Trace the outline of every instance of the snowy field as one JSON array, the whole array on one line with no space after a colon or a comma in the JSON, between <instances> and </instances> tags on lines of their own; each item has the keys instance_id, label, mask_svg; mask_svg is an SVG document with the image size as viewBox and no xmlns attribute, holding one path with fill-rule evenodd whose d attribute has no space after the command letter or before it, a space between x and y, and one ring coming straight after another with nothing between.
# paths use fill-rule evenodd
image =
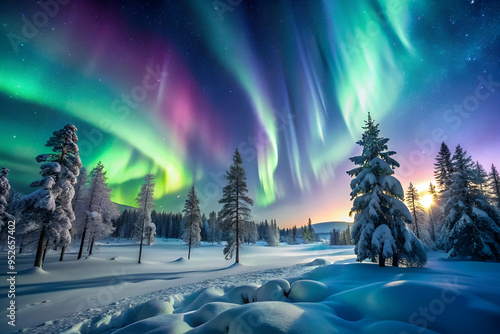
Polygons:
<instances>
[{"instance_id":1,"label":"snowy field","mask_svg":"<svg viewBox=\"0 0 500 334\"><path fill-rule=\"evenodd\" d=\"M382 268L370 263L356 264L352 246L327 246L319 244L270 247L259 245L245 245L241 253L241 265L233 265L222 256L222 246L206 244L192 250L192 260L186 260L187 248L180 240L162 240L144 249L142 265L137 264L138 246L127 241L102 243L92 257L76 261L76 248L68 253L64 262L58 262L58 254L48 253L43 272L32 269L33 255L17 255L16 307L16 331L23 329L29 333L179 333L388 333L498 333L500 329L500 263L448 261L443 253L429 253L429 262L425 268ZM7 322L4 291L2 298L0 333L13 332ZM2 290L6 291L6 282L2 280Z\"/></svg>"}]
</instances>

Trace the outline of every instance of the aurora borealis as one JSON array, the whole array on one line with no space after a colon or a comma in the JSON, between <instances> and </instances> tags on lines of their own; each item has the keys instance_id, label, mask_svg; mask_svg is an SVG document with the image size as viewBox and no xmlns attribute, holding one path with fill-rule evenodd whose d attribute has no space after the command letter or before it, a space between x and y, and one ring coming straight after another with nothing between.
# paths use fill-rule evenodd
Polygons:
<instances>
[{"instance_id":1,"label":"aurora borealis","mask_svg":"<svg viewBox=\"0 0 500 334\"><path fill-rule=\"evenodd\" d=\"M359 152L356 145L366 113L371 112L402 166L396 173L405 188L410 181L425 188L432 179L433 161L442 139L453 149L459 143L488 170L492 163L500 166L500 2L491 0L416 1L396 0L348 1L338 0L282 1L196 0L190 1L48 1L0 2L1 41L0 46L0 167L9 168L12 187L28 194L29 184L39 176L35 155L46 152L45 143L51 133L69 122L77 125L82 162L89 169L102 160L114 191L113 200L132 206L143 178L150 171L157 177L156 204L159 210L180 211L191 183L198 189L203 211L218 210L223 176L236 147L240 148L249 180L250 195L257 200L253 212L256 220L276 218L280 226L303 225L310 216L314 222L349 219L349 178L344 172L352 167L347 158Z\"/></svg>"}]
</instances>

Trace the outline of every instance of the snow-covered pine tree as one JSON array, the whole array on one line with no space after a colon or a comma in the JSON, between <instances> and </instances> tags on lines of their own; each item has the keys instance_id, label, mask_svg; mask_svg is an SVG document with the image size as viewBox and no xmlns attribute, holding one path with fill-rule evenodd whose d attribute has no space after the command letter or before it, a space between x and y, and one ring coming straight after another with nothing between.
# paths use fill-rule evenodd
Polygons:
<instances>
[{"instance_id":1,"label":"snow-covered pine tree","mask_svg":"<svg viewBox=\"0 0 500 334\"><path fill-rule=\"evenodd\" d=\"M151 220L151 212L154 206L154 193L155 183L151 183L154 178L152 174L149 172L145 178L145 183L142 185L137 198L136 197L136 202L139 207L137 211L139 217L136 222L136 237L140 239L140 247L138 263L141 263L142 250L143 244L143 240L146 239L149 245L153 245L154 239L155 227Z\"/></svg>"},{"instance_id":2,"label":"snow-covered pine tree","mask_svg":"<svg viewBox=\"0 0 500 334\"><path fill-rule=\"evenodd\" d=\"M428 192L431 196L432 199L429 208L429 213L430 235L433 242L436 242L436 227L442 219L443 214L441 208L436 205L437 201L437 196L436 187L430 181Z\"/></svg>"},{"instance_id":3,"label":"snow-covered pine tree","mask_svg":"<svg viewBox=\"0 0 500 334\"><path fill-rule=\"evenodd\" d=\"M223 197L218 202L224 205L220 212L220 225L221 231L229 233L229 239L227 244L223 251L226 259L232 258L234 252L236 252L235 263L239 263L239 256L240 244L245 232L245 228L251 219L251 211L248 205L253 205L253 200L247 195L248 191L245 172L242 159L237 148L233 157L233 163L225 176L227 184L223 189Z\"/></svg>"},{"instance_id":4,"label":"snow-covered pine tree","mask_svg":"<svg viewBox=\"0 0 500 334\"><path fill-rule=\"evenodd\" d=\"M92 252L94 241L105 237L113 232L112 221L118 217L119 213L117 205L111 201L111 193L112 189L108 186L106 172L102 163L98 162L97 166L93 168L89 175L90 181L88 185L83 183L83 178L79 181L80 185L78 197L74 203L77 216L75 227L81 236L79 252L77 259L81 258L85 242L88 241L89 249L89 256Z\"/></svg>"},{"instance_id":5,"label":"snow-covered pine tree","mask_svg":"<svg viewBox=\"0 0 500 334\"><path fill-rule=\"evenodd\" d=\"M62 246L60 261L63 259L65 248L71 241L70 230L75 219L71 203L74 195L74 187L82 165L79 156L79 152L77 144L78 138L76 134L77 129L74 125L68 124L61 129L54 132L45 145L52 148L53 153L39 155L35 158L37 162L45 162L40 167L43 179L32 183L31 187L44 187L23 198L21 205L22 215L27 225L31 226L31 231L40 231L36 257L34 266L42 268L44 254L49 242L56 246Z\"/></svg>"},{"instance_id":6,"label":"snow-covered pine tree","mask_svg":"<svg viewBox=\"0 0 500 334\"><path fill-rule=\"evenodd\" d=\"M421 203L419 194L417 190L410 181L410 183L406 195L406 202L409 209L411 213L413 218L414 226L413 230L416 234L418 239L431 249L436 250L435 244L431 237L429 216Z\"/></svg>"},{"instance_id":7,"label":"snow-covered pine tree","mask_svg":"<svg viewBox=\"0 0 500 334\"><path fill-rule=\"evenodd\" d=\"M97 215L98 219L94 219L90 221L89 228L89 255L92 255L92 252L95 241L105 238L109 236L114 232L115 228L112 223L120 216L120 213L118 207L115 203L111 201L111 196L112 188L106 185L105 191L99 203L98 211L94 211Z\"/></svg>"},{"instance_id":8,"label":"snow-covered pine tree","mask_svg":"<svg viewBox=\"0 0 500 334\"><path fill-rule=\"evenodd\" d=\"M74 212L75 216L75 221L72 226L71 233L73 239L78 235L80 235L82 231L78 231L79 222L85 219L86 215L85 211L84 204L85 197L88 191L88 184L87 186L88 178L88 171L85 167L81 167L80 170L79 176L77 177L77 181L74 187L75 193L72 202L72 208Z\"/></svg>"},{"instance_id":9,"label":"snow-covered pine tree","mask_svg":"<svg viewBox=\"0 0 500 334\"><path fill-rule=\"evenodd\" d=\"M386 259L391 259L394 266L398 266L400 261L409 266L420 266L426 263L427 258L422 244L406 226L406 222L412 221L411 213L402 201L404 197L404 192L399 181L393 176L395 167L399 167L399 163L391 157L397 152L387 150L387 143L389 139L380 137L378 126L368 113L368 118L365 122L363 137L356 143L364 148L361 155L349 158L357 167L346 173L355 178L351 181L351 199L353 203L350 215L354 214L354 224L352 232L352 238L355 244L355 252L359 262L369 258L374 262L378 261L380 266L385 266Z\"/></svg>"},{"instance_id":10,"label":"snow-covered pine tree","mask_svg":"<svg viewBox=\"0 0 500 334\"><path fill-rule=\"evenodd\" d=\"M255 222L253 221L248 221L246 226L245 229L244 241L248 243L249 244L253 244L257 242L258 238L257 226Z\"/></svg>"},{"instance_id":11,"label":"snow-covered pine tree","mask_svg":"<svg viewBox=\"0 0 500 334\"><path fill-rule=\"evenodd\" d=\"M474 260L500 260L500 213L488 201L477 185L477 177L474 164L470 156L458 144L452 159L453 167L452 182L450 188L450 196L445 208L445 222L442 233L444 250L448 253L449 257L465 258L470 257Z\"/></svg>"},{"instance_id":12,"label":"snow-covered pine tree","mask_svg":"<svg viewBox=\"0 0 500 334\"><path fill-rule=\"evenodd\" d=\"M476 161L474 166L475 168L475 172L476 178L474 182L479 188L480 191L484 193L487 187L487 182L488 174L482 165L477 161Z\"/></svg>"},{"instance_id":13,"label":"snow-covered pine tree","mask_svg":"<svg viewBox=\"0 0 500 334\"><path fill-rule=\"evenodd\" d=\"M5 225L6 227L9 221L15 221L14 216L6 211L8 204L8 200L10 192L11 187L8 180L7 176L10 171L6 168L2 168L0 172L0 231L3 231Z\"/></svg>"},{"instance_id":14,"label":"snow-covered pine tree","mask_svg":"<svg viewBox=\"0 0 500 334\"><path fill-rule=\"evenodd\" d=\"M500 209L500 176L498 171L495 165L493 164L492 163L491 170L488 176L489 192L490 197L493 204L498 209Z\"/></svg>"},{"instance_id":15,"label":"snow-covered pine tree","mask_svg":"<svg viewBox=\"0 0 500 334\"><path fill-rule=\"evenodd\" d=\"M201 228L202 220L199 202L194 185L192 185L188 193L183 212L185 214L184 225L183 237L183 241L188 244L188 259L190 259L191 247L198 247L200 243L201 239Z\"/></svg>"},{"instance_id":16,"label":"snow-covered pine tree","mask_svg":"<svg viewBox=\"0 0 500 334\"><path fill-rule=\"evenodd\" d=\"M268 246L273 247L274 247L278 246L279 242L279 231L277 234L277 227L275 222L271 218L271 223L269 224L266 219L264 226L265 230L264 232L265 240L268 244Z\"/></svg>"},{"instance_id":17,"label":"snow-covered pine tree","mask_svg":"<svg viewBox=\"0 0 500 334\"><path fill-rule=\"evenodd\" d=\"M212 244L212 245L220 240L220 236L218 224L217 215L215 211L211 211L213 212L210 212L208 222L210 231L209 234L209 240Z\"/></svg>"},{"instance_id":18,"label":"snow-covered pine tree","mask_svg":"<svg viewBox=\"0 0 500 334\"><path fill-rule=\"evenodd\" d=\"M420 198L417 190L411 182L410 183L406 193L406 198L405 200L410 211L413 217L413 222L415 225L414 231L417 236L420 240L421 236L420 230L423 230L421 225L419 229L419 222L422 226L423 223L425 212L423 207L420 201Z\"/></svg>"}]
</instances>

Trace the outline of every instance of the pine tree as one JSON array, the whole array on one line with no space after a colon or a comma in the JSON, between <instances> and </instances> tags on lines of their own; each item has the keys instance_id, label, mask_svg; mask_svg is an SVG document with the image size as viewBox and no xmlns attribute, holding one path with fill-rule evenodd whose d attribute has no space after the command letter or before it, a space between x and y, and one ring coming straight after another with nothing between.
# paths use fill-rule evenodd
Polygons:
<instances>
[{"instance_id":1,"label":"pine tree","mask_svg":"<svg viewBox=\"0 0 500 334\"><path fill-rule=\"evenodd\" d=\"M491 170L491 171L488 176L489 189L489 193L492 200L492 202L499 210L500 208L500 178L499 173L495 165L493 164L492 163Z\"/></svg>"},{"instance_id":2,"label":"pine tree","mask_svg":"<svg viewBox=\"0 0 500 334\"><path fill-rule=\"evenodd\" d=\"M435 168L434 175L438 185L441 194L445 192L448 188L451 183L451 176L453 169L451 158L451 152L446 144L442 141L440 149L436 158L436 163L434 164Z\"/></svg>"},{"instance_id":3,"label":"pine tree","mask_svg":"<svg viewBox=\"0 0 500 334\"><path fill-rule=\"evenodd\" d=\"M138 263L141 263L142 250L144 238L146 239L149 245L152 245L156 229L154 224L151 220L151 212L154 206L154 193L155 183L151 183L154 178L152 174L149 172L145 178L145 183L141 186L136 202L138 206L137 212L139 217L136 221L135 237L140 238L140 247Z\"/></svg>"},{"instance_id":4,"label":"pine tree","mask_svg":"<svg viewBox=\"0 0 500 334\"><path fill-rule=\"evenodd\" d=\"M450 189L451 195L445 207L446 218L442 233L444 249L450 257L456 257L463 258L470 257L474 260L500 260L500 214L487 200L477 184L477 175L475 166L470 156L458 145L452 158L453 166L452 182Z\"/></svg>"},{"instance_id":5,"label":"pine tree","mask_svg":"<svg viewBox=\"0 0 500 334\"><path fill-rule=\"evenodd\" d=\"M50 242L55 246L62 246L60 260L63 259L65 248L71 241L70 230L75 219L71 203L74 195L74 187L82 165L80 160L78 146L77 147L78 138L76 134L77 129L74 125L68 124L61 129L54 132L45 145L52 148L53 153L39 155L35 158L37 162L45 162L40 167L43 179L32 182L31 187L43 187L24 198L21 205L23 218L27 223L37 227L32 229L40 232L34 266L41 268L48 243Z\"/></svg>"},{"instance_id":6,"label":"pine tree","mask_svg":"<svg viewBox=\"0 0 500 334\"><path fill-rule=\"evenodd\" d=\"M436 237L435 233L436 229L435 226L441 219L442 214L440 214L441 211L439 207L437 207L435 203L437 203L437 194L435 186L430 182L428 191L432 198L431 203L429 207L429 213L430 235L434 243L436 241Z\"/></svg>"},{"instance_id":7,"label":"pine tree","mask_svg":"<svg viewBox=\"0 0 500 334\"><path fill-rule=\"evenodd\" d=\"M183 212L185 216L183 237L183 241L188 244L188 259L190 259L191 247L195 247L199 246L201 238L201 229L202 219L199 204L199 200L196 193L194 185L190 189L188 193Z\"/></svg>"},{"instance_id":8,"label":"pine tree","mask_svg":"<svg viewBox=\"0 0 500 334\"><path fill-rule=\"evenodd\" d=\"M220 235L218 225L217 215L215 211L211 211L213 212L210 212L208 222L210 230L210 235L209 240L212 244L213 246L214 242L219 242Z\"/></svg>"},{"instance_id":9,"label":"pine tree","mask_svg":"<svg viewBox=\"0 0 500 334\"><path fill-rule=\"evenodd\" d=\"M3 231L4 227L8 224L9 221L15 221L15 217L6 211L8 204L8 200L10 193L11 186L10 185L7 176L10 171L6 168L2 168L0 175L0 231Z\"/></svg>"},{"instance_id":10,"label":"pine tree","mask_svg":"<svg viewBox=\"0 0 500 334\"><path fill-rule=\"evenodd\" d=\"M355 252L359 262L369 259L376 263L377 259L380 266L385 266L385 260L391 258L395 267L401 261L408 265L420 266L426 263L426 254L420 241L407 228L405 223L413 220L411 214L402 201L404 197L404 192L399 181L393 176L395 167L399 167L399 163L391 157L397 152L387 150L387 143L389 139L379 137L379 130L369 114L364 127L363 138L356 143L363 147L362 155L349 158L353 163L359 166L347 172L350 176L354 177L351 183L351 199L353 203L350 215L354 214L354 225L352 233L352 237L355 244Z\"/></svg>"},{"instance_id":11,"label":"pine tree","mask_svg":"<svg viewBox=\"0 0 500 334\"><path fill-rule=\"evenodd\" d=\"M475 174L476 180L475 178L474 183L478 186L480 190L484 193L487 187L487 182L488 174L482 165L477 161L476 160L475 167Z\"/></svg>"},{"instance_id":12,"label":"pine tree","mask_svg":"<svg viewBox=\"0 0 500 334\"><path fill-rule=\"evenodd\" d=\"M264 231L264 238L267 243L269 247L274 247L278 246L279 242L279 232L277 228L276 222L271 219L271 223L269 224L266 219L264 225L263 223Z\"/></svg>"},{"instance_id":13,"label":"pine tree","mask_svg":"<svg viewBox=\"0 0 500 334\"><path fill-rule=\"evenodd\" d=\"M312 222L310 218L308 220L308 224L307 228L309 232L310 238L310 242L312 242L316 240L316 235L313 227L312 226Z\"/></svg>"},{"instance_id":14,"label":"pine tree","mask_svg":"<svg viewBox=\"0 0 500 334\"><path fill-rule=\"evenodd\" d=\"M227 184L223 189L223 198L218 202L224 205L220 213L220 227L223 232L229 232L229 239L227 245L223 250L226 259L232 258L234 252L236 252L235 263L239 263L239 256L240 244L245 232L245 228L248 222L251 221L251 211L248 205L253 205L253 200L247 195L248 191L245 172L242 159L237 148L233 157L233 164L227 172L225 176Z\"/></svg>"},{"instance_id":15,"label":"pine tree","mask_svg":"<svg viewBox=\"0 0 500 334\"><path fill-rule=\"evenodd\" d=\"M406 193L406 202L413 217L413 222L415 225L415 230L417 238L421 239L419 229L420 231L419 225L419 220L422 225L422 214L425 213L419 197L418 192L411 182L410 183L408 189Z\"/></svg>"},{"instance_id":16,"label":"pine tree","mask_svg":"<svg viewBox=\"0 0 500 334\"><path fill-rule=\"evenodd\" d=\"M414 226L414 230L416 234L418 239L424 244L431 249L435 250L436 248L434 241L432 239L430 232L431 228L429 226L431 225L429 217L421 203L420 198L416 189L410 181L410 184L406 194L406 202L411 213L413 218Z\"/></svg>"},{"instance_id":17,"label":"pine tree","mask_svg":"<svg viewBox=\"0 0 500 334\"><path fill-rule=\"evenodd\" d=\"M81 233L80 247L77 259L81 258L84 246L88 236L89 256L92 253L94 241L105 237L113 232L112 221L119 216L118 206L110 200L112 190L107 183L106 171L100 161L92 170L90 174L90 181L88 185L82 182L87 178L85 175L87 170L84 170L84 175L77 183L79 186L78 196L73 202L77 218L75 222L75 229Z\"/></svg>"}]
</instances>

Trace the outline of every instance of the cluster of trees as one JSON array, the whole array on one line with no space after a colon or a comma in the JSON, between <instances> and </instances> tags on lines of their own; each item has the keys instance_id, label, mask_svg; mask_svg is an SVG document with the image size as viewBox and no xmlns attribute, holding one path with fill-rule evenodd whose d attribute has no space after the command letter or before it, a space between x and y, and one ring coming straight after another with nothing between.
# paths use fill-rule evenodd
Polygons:
<instances>
[{"instance_id":1,"label":"cluster of trees","mask_svg":"<svg viewBox=\"0 0 500 334\"><path fill-rule=\"evenodd\" d=\"M297 244L304 243L308 244L318 240L318 237L313 229L311 220L309 217L308 224L303 226L299 228L295 225L291 228L282 229L279 231L280 235L280 241L285 242L291 245Z\"/></svg>"},{"instance_id":2,"label":"cluster of trees","mask_svg":"<svg viewBox=\"0 0 500 334\"><path fill-rule=\"evenodd\" d=\"M476 260L500 260L500 180L497 168L493 164L488 174L479 162L475 162L459 144L453 154L445 143L442 143L436 159L434 175L437 184L430 183L428 192L432 197L432 205L425 211L416 187L410 182L405 194L399 182L393 175L395 169L400 164L391 157L396 153L387 149L388 139L379 136L378 126L369 115L364 128L362 139L356 143L363 147L362 155L350 158L358 167L347 173L354 177L351 183L353 206L350 213L356 215L352 233L358 262L367 259L378 262L382 267L387 262L397 265L401 262L411 266L420 266L426 263L425 247L444 250L450 257L469 258Z\"/></svg>"},{"instance_id":3,"label":"cluster of trees","mask_svg":"<svg viewBox=\"0 0 500 334\"><path fill-rule=\"evenodd\" d=\"M455 149L453 155L447 144L443 142L437 155L434 173L436 184L430 183L428 192L432 197L432 203L427 212L423 207L416 189L411 182L406 193L406 202L413 217L412 231L424 244L433 249L441 249L447 252L450 257L469 258L476 260L500 260L500 181L497 168L493 163L489 174L479 162L475 162L459 144Z\"/></svg>"},{"instance_id":4,"label":"cluster of trees","mask_svg":"<svg viewBox=\"0 0 500 334\"><path fill-rule=\"evenodd\" d=\"M330 245L352 245L351 230L349 225L348 225L346 230L333 229L330 233Z\"/></svg>"},{"instance_id":5,"label":"cluster of trees","mask_svg":"<svg viewBox=\"0 0 500 334\"><path fill-rule=\"evenodd\" d=\"M111 201L112 189L108 186L105 166L100 162L89 172L82 165L79 155L77 131L75 125L67 124L61 129L54 132L45 145L52 149L52 153L39 154L35 159L41 164L40 169L41 179L31 183L31 187L40 188L26 196L11 190L7 179L8 169L3 169L0 178L0 213L2 233L5 221L16 219L19 252L36 250L35 266L41 268L48 249L60 250L60 261L63 261L66 248L76 239L80 239L78 259L82 257L85 247L88 254L92 254L95 242L112 234L116 230L114 224L120 215L117 205ZM137 198L138 209L136 213L137 217L133 226L129 226L138 239L144 239L151 244L154 240L154 225L150 219L154 185L151 181L153 176L149 174ZM137 237L137 231L142 231L141 238Z\"/></svg>"},{"instance_id":6,"label":"cluster of trees","mask_svg":"<svg viewBox=\"0 0 500 334\"><path fill-rule=\"evenodd\" d=\"M437 247L447 252L450 257L469 258L476 260L500 260L500 180L497 168L492 164L489 175L479 163L474 161L460 145L456 147L453 156L447 145L443 142L436 158L435 169L435 176L438 190L433 193L435 205L431 207L430 221L438 233L434 233Z\"/></svg>"}]
</instances>

